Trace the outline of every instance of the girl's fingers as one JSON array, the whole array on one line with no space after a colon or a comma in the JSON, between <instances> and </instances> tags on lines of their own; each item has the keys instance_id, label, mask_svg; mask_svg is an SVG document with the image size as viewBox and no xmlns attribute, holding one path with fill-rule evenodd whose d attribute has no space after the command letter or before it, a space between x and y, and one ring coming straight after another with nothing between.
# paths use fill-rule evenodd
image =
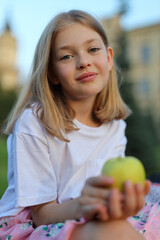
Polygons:
<instances>
[{"instance_id":1,"label":"girl's fingers","mask_svg":"<svg viewBox=\"0 0 160 240\"><path fill-rule=\"evenodd\" d=\"M145 183L145 195L149 194L150 193L150 189L151 183L149 180L146 180Z\"/></svg>"},{"instance_id":2,"label":"girl's fingers","mask_svg":"<svg viewBox=\"0 0 160 240\"><path fill-rule=\"evenodd\" d=\"M108 211L106 207L107 206L102 205L100 209L99 208L99 212L97 216L96 215L96 219L101 221L105 221L109 220L109 216Z\"/></svg>"},{"instance_id":3,"label":"girl's fingers","mask_svg":"<svg viewBox=\"0 0 160 240\"><path fill-rule=\"evenodd\" d=\"M135 188L137 197L137 207L136 211L138 212L144 205L145 204L144 193L144 189L141 184L136 184Z\"/></svg>"},{"instance_id":4,"label":"girl's fingers","mask_svg":"<svg viewBox=\"0 0 160 240\"><path fill-rule=\"evenodd\" d=\"M91 197L98 198L106 200L108 199L108 197L110 190L108 189L113 183L113 179L109 177L99 176L100 177L95 177L89 178L86 182L85 186L82 191L81 194L83 196L87 196Z\"/></svg>"},{"instance_id":5,"label":"girl's fingers","mask_svg":"<svg viewBox=\"0 0 160 240\"><path fill-rule=\"evenodd\" d=\"M88 221L93 219L99 214L100 208L100 204L91 204L93 205L89 204L91 205L85 205L83 208L83 214L82 218L83 217Z\"/></svg>"},{"instance_id":6,"label":"girl's fingers","mask_svg":"<svg viewBox=\"0 0 160 240\"><path fill-rule=\"evenodd\" d=\"M131 182L130 181L126 181L128 182L125 182L124 186L125 192L124 190L125 198L125 204L124 209L126 216L130 216L135 214L137 207L137 198L135 188Z\"/></svg>"},{"instance_id":7,"label":"girl's fingers","mask_svg":"<svg viewBox=\"0 0 160 240\"><path fill-rule=\"evenodd\" d=\"M79 203L81 207L86 206L84 205L89 205L100 204L106 206L106 200L101 199L97 197L98 198L86 196L81 196L79 199Z\"/></svg>"},{"instance_id":8,"label":"girl's fingers","mask_svg":"<svg viewBox=\"0 0 160 240\"><path fill-rule=\"evenodd\" d=\"M101 204L88 204L90 205L85 205L83 209L84 213L83 216L87 221L95 219L98 219L102 221L106 221L108 218L108 216L105 206L104 206Z\"/></svg>"},{"instance_id":9,"label":"girl's fingers","mask_svg":"<svg viewBox=\"0 0 160 240\"><path fill-rule=\"evenodd\" d=\"M93 187L90 185L86 185L82 191L82 195L85 196L96 198L98 197L98 198L102 199L107 200L109 195L110 190L108 190L104 188Z\"/></svg>"},{"instance_id":10,"label":"girl's fingers","mask_svg":"<svg viewBox=\"0 0 160 240\"><path fill-rule=\"evenodd\" d=\"M117 190L119 189L112 189L112 192L111 190L108 204L109 209L108 212L109 210L109 215L111 219L118 219L122 217L121 199L121 196L119 191Z\"/></svg>"},{"instance_id":11,"label":"girl's fingers","mask_svg":"<svg viewBox=\"0 0 160 240\"><path fill-rule=\"evenodd\" d=\"M111 186L112 185L114 181L111 177L103 176L97 176L99 177L94 177L87 179L86 184L86 185L90 185L96 187L106 188Z\"/></svg>"}]
</instances>

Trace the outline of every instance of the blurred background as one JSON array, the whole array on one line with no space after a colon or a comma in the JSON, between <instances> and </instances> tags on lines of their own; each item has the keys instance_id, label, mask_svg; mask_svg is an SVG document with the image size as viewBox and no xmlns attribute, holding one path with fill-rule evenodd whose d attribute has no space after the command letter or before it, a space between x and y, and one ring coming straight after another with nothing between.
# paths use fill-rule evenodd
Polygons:
<instances>
[{"instance_id":1,"label":"blurred background","mask_svg":"<svg viewBox=\"0 0 160 240\"><path fill-rule=\"evenodd\" d=\"M43 30L52 17L62 11L66 11L72 9L79 9L87 11L93 15L101 21L108 35L109 41L115 52L115 60L119 82L120 90L124 99L133 111L132 115L126 120L127 124L126 133L128 140L126 155L131 155L139 158L143 163L147 173L147 177L154 182L160 182L160 1L158 0L127 0L86 0L79 3L74 0L44 0L46 1L33 0L24 1L18 0L0 0L0 127L2 127L5 120L23 86L27 80L37 42ZM7 162L6 137L1 132L0 139L0 198L7 187Z\"/></svg>"}]
</instances>

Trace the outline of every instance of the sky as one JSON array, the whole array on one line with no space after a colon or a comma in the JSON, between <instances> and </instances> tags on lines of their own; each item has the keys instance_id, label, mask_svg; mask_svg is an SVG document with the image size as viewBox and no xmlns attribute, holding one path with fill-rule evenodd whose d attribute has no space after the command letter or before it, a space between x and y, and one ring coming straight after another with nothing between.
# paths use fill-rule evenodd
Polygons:
<instances>
[{"instance_id":1,"label":"sky","mask_svg":"<svg viewBox=\"0 0 160 240\"><path fill-rule=\"evenodd\" d=\"M14 36L17 38L18 46L17 62L16 64L20 74L21 81L25 81L29 72L31 65L34 53L35 48L41 34L45 27L52 18L53 17L60 12L65 11L72 9L77 9L84 10L90 13L99 19L111 17L115 15L118 10L119 0L53 0L29 0L25 1L21 0L0 0L0 35L4 28L4 23L7 18L10 22L11 28ZM124 28L128 30L157 23L160 23L160 0L128 0L129 6L129 10L125 17L124 16L121 23Z\"/></svg>"}]
</instances>

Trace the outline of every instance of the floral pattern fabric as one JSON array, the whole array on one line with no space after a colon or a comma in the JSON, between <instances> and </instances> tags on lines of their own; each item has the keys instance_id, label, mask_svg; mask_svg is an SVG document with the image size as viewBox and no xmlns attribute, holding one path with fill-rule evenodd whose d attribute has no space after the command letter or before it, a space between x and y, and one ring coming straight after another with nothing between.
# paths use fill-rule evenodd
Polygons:
<instances>
[{"instance_id":1,"label":"floral pattern fabric","mask_svg":"<svg viewBox=\"0 0 160 240\"><path fill-rule=\"evenodd\" d=\"M129 218L128 220L133 226L136 230L144 236L146 240L159 240L160 238L160 200L156 203L146 203L143 209L135 216Z\"/></svg>"},{"instance_id":2,"label":"floral pattern fabric","mask_svg":"<svg viewBox=\"0 0 160 240\"><path fill-rule=\"evenodd\" d=\"M81 222L75 221L68 221L64 223L60 223L47 225L43 225L36 228L34 228L31 217L29 208L26 208L16 216L4 217L0 219L0 240L71 240L70 236L74 228L78 225L84 223L84 220L80 221ZM128 218L128 220L138 232L142 234L146 240L160 240L160 200L156 203L146 203L143 209L135 216Z\"/></svg>"},{"instance_id":3,"label":"floral pattern fabric","mask_svg":"<svg viewBox=\"0 0 160 240\"><path fill-rule=\"evenodd\" d=\"M38 226L40 227L34 228L34 226L31 217L29 208L26 208L16 216L6 217L1 218L0 221L0 240L69 240L72 232L76 225L83 224L84 220L78 222L73 220L62 223L53 224Z\"/></svg>"}]
</instances>

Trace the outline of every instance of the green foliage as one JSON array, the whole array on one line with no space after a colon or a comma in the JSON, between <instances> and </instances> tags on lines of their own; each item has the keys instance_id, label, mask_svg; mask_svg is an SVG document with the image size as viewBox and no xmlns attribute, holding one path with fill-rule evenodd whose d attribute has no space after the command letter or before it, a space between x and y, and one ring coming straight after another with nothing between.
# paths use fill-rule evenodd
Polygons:
<instances>
[{"instance_id":1,"label":"green foliage","mask_svg":"<svg viewBox=\"0 0 160 240\"><path fill-rule=\"evenodd\" d=\"M2 90L1 86L0 89L0 127L1 129L2 125L7 117L9 113L12 108L15 101L17 97L17 93L16 90L12 90L6 91Z\"/></svg>"},{"instance_id":2,"label":"green foliage","mask_svg":"<svg viewBox=\"0 0 160 240\"><path fill-rule=\"evenodd\" d=\"M12 108L15 101L17 97L17 93L16 90L4 91L0 86L0 129L1 129L9 113ZM0 198L1 198L7 186L7 151L6 142L6 138L4 138L0 137Z\"/></svg>"},{"instance_id":3,"label":"green foliage","mask_svg":"<svg viewBox=\"0 0 160 240\"><path fill-rule=\"evenodd\" d=\"M159 171L156 172L160 172L160 142L156 145L156 155L158 168L157 170L159 170Z\"/></svg>"},{"instance_id":4,"label":"green foliage","mask_svg":"<svg viewBox=\"0 0 160 240\"><path fill-rule=\"evenodd\" d=\"M131 79L129 79L128 74L130 67L130 63L127 54L128 49L127 44L127 40L126 35L123 30L117 39L118 45L118 52L116 56L116 62L118 66L121 70L123 74L123 79L122 84L120 89L122 96L124 100L131 109L133 113L130 117L126 120L127 124L126 134L128 141L126 152L126 155L131 155L136 157L140 159L143 163L145 167L148 177L152 173L157 172L159 167L160 172L160 167L158 163L158 159L156 153L156 148L158 140L157 139L156 132L151 113L144 114L137 103L134 95L133 94L133 88ZM124 0L120 0L121 5L120 10L120 14L122 15L126 13L127 5L124 4L128 3ZM121 82L121 76L119 71L118 77Z\"/></svg>"},{"instance_id":5,"label":"green foliage","mask_svg":"<svg viewBox=\"0 0 160 240\"><path fill-rule=\"evenodd\" d=\"M121 90L123 98L128 105L129 105L133 112L131 116L126 120L127 125L126 134L128 141L126 152L126 155L132 155L138 157L143 163L147 172L147 175L149 175L153 172L157 172L157 166L158 160L156 156L156 152L157 138L153 120L151 114L145 114L139 109L137 104L136 103L132 94L131 84L125 82L122 86Z\"/></svg>"},{"instance_id":6,"label":"green foliage","mask_svg":"<svg viewBox=\"0 0 160 240\"><path fill-rule=\"evenodd\" d=\"M0 138L0 198L1 198L4 192L7 187L7 154L6 139L4 138Z\"/></svg>"}]
</instances>

